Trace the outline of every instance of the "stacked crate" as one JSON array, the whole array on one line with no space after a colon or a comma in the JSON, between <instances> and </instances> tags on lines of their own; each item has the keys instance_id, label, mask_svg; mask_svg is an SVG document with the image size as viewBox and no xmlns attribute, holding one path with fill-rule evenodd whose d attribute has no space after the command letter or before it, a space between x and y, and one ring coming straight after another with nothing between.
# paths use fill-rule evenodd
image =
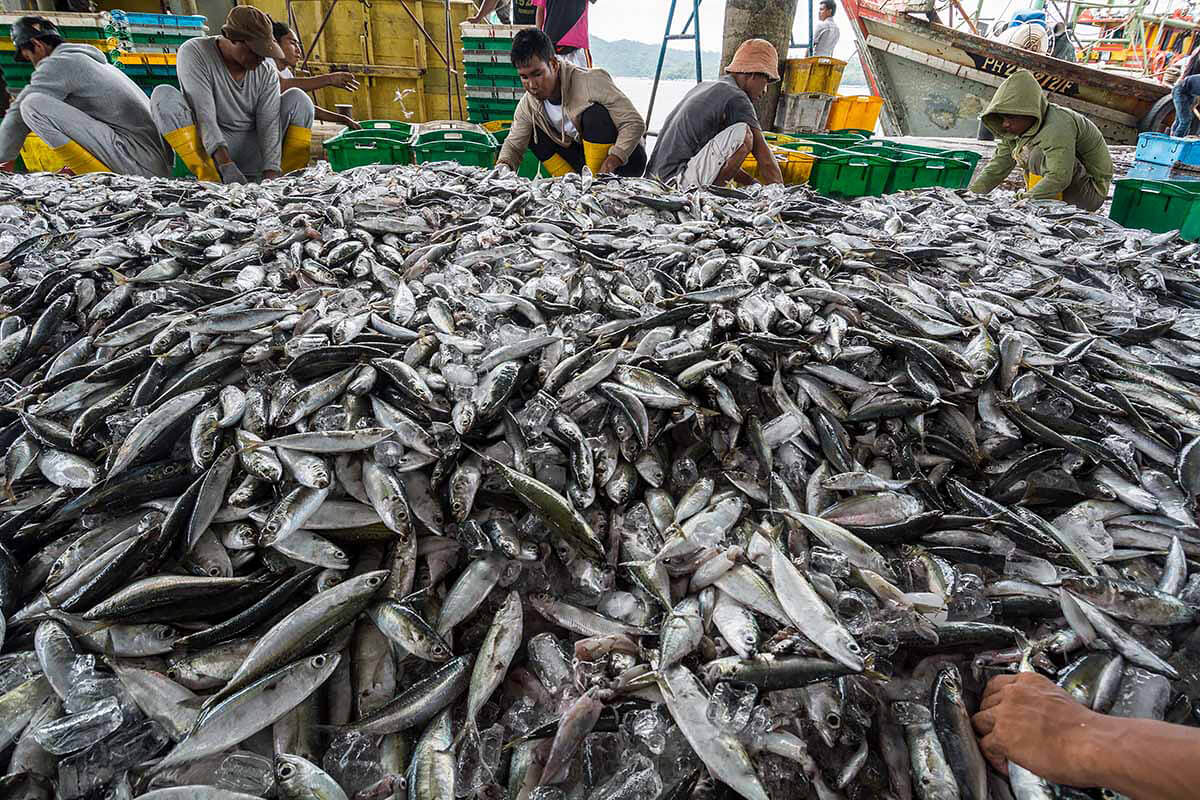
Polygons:
<instances>
[{"instance_id":1,"label":"stacked crate","mask_svg":"<svg viewBox=\"0 0 1200 800\"><path fill-rule=\"evenodd\" d=\"M1139 134L1134 163L1123 178L1115 181L1110 217L1125 227L1145 229L1156 234L1178 229L1183 238L1192 242L1200 238L1200 140L1189 137L1175 137L1164 133L1148 132Z\"/></svg>"},{"instance_id":2,"label":"stacked crate","mask_svg":"<svg viewBox=\"0 0 1200 800\"><path fill-rule=\"evenodd\" d=\"M188 39L206 35L205 17L126 12L116 10L102 13L52 13L43 15L55 24L66 41L92 45L105 52L110 62L122 69L148 94L159 84L178 85L175 61L178 47ZM0 14L0 73L10 94L15 95L30 82L34 67L27 62L18 61L11 39L11 26L22 14Z\"/></svg>"},{"instance_id":3,"label":"stacked crate","mask_svg":"<svg viewBox=\"0 0 1200 800\"><path fill-rule=\"evenodd\" d=\"M109 15L108 33L110 42L117 41L116 64L149 95L156 86L165 84L178 87L176 60L178 47L190 39L203 36L207 34L206 17L198 15L194 16L112 11Z\"/></svg>"},{"instance_id":4,"label":"stacked crate","mask_svg":"<svg viewBox=\"0 0 1200 800\"><path fill-rule=\"evenodd\" d=\"M519 76L509 57L513 37L525 26L463 24L461 28L463 47L463 62L469 117L470 122L481 124L494 121L510 121L524 93Z\"/></svg>"},{"instance_id":5,"label":"stacked crate","mask_svg":"<svg viewBox=\"0 0 1200 800\"><path fill-rule=\"evenodd\" d=\"M774 128L782 133L800 133L834 131L851 129L872 133L882 107L882 98L875 96L840 96L837 91L847 62L827 57L813 57L787 60L783 89L777 109Z\"/></svg>"}]
</instances>

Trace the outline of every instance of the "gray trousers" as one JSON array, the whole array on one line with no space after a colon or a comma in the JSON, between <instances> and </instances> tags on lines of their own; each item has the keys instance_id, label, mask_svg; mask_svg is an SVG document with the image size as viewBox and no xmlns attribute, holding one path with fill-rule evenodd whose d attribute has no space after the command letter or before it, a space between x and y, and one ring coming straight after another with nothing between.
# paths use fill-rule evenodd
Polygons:
<instances>
[{"instance_id":1,"label":"gray trousers","mask_svg":"<svg viewBox=\"0 0 1200 800\"><path fill-rule=\"evenodd\" d=\"M21 119L30 130L52 148L60 147L73 140L115 173L148 177L170 177L173 161L172 151L158 135L152 132L146 137L157 143L157 147L121 134L112 128L63 101L39 92L25 94L19 105Z\"/></svg>"},{"instance_id":2,"label":"gray trousers","mask_svg":"<svg viewBox=\"0 0 1200 800\"><path fill-rule=\"evenodd\" d=\"M193 113L182 92L177 88L166 85L160 85L155 88L151 98L151 111L160 134L165 135L170 132L196 123ZM241 172L249 179L256 180L261 177L264 161L256 130L233 131L222 128L230 156ZM315 107L308 95L298 87L282 92L280 99L280 117L277 135L282 146L283 137L289 126L312 127L315 119Z\"/></svg>"},{"instance_id":3,"label":"gray trousers","mask_svg":"<svg viewBox=\"0 0 1200 800\"><path fill-rule=\"evenodd\" d=\"M1098 210L1107 199L1107 193L1101 190L1087 172L1082 162L1077 159L1071 182L1062 192L1064 202L1069 203L1089 212ZM1027 152L1027 168L1030 173L1044 176L1045 160L1044 154L1040 147L1034 147Z\"/></svg>"}]
</instances>

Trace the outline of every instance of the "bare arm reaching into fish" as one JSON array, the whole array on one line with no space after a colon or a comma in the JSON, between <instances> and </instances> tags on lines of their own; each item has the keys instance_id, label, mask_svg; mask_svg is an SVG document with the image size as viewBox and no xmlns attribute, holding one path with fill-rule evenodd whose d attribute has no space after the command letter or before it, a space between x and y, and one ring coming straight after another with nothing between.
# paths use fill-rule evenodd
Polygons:
<instances>
[{"instance_id":1,"label":"bare arm reaching into fish","mask_svg":"<svg viewBox=\"0 0 1200 800\"><path fill-rule=\"evenodd\" d=\"M1200 784L1200 733L1192 728L1155 720L1126 718L1096 713L1073 699L1068 693L1040 674L1030 672L994 677L988 684L973 722L979 736L983 754L995 768L1007 774L1009 760L1054 783L1085 788L1103 787L1138 800L1181 800L1195 796L1196 786Z\"/></svg>"}]
</instances>

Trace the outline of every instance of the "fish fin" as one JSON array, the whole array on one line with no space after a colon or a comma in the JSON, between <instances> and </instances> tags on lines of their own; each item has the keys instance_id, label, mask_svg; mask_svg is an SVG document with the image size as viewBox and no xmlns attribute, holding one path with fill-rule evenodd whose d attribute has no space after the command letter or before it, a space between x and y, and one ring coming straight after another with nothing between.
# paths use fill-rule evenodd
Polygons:
<instances>
[{"instance_id":1,"label":"fish fin","mask_svg":"<svg viewBox=\"0 0 1200 800\"><path fill-rule=\"evenodd\" d=\"M120 272L110 267L108 270L113 277L115 282L118 286L126 284L130 282L130 279Z\"/></svg>"}]
</instances>

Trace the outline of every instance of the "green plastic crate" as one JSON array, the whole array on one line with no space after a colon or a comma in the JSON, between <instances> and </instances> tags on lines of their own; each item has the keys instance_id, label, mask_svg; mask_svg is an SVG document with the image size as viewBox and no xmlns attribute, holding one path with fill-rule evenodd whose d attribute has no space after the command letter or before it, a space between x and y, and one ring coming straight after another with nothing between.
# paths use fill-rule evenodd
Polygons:
<instances>
[{"instance_id":1,"label":"green plastic crate","mask_svg":"<svg viewBox=\"0 0 1200 800\"><path fill-rule=\"evenodd\" d=\"M858 129L848 128L846 129L842 129L832 130L828 132L831 135L839 136L846 135L856 136L862 138L871 138L874 132L863 129Z\"/></svg>"},{"instance_id":2,"label":"green plastic crate","mask_svg":"<svg viewBox=\"0 0 1200 800\"><path fill-rule=\"evenodd\" d=\"M412 144L412 153L417 164L441 161L452 161L463 165L489 168L494 165L498 150L495 137L486 132L481 133L464 130L443 130L424 133L414 138Z\"/></svg>"},{"instance_id":3,"label":"green plastic crate","mask_svg":"<svg viewBox=\"0 0 1200 800\"><path fill-rule=\"evenodd\" d=\"M886 193L896 165L894 160L877 155L853 153L850 152L818 158L814 166L808 183L819 193L826 196L848 198L868 196L880 196Z\"/></svg>"},{"instance_id":4,"label":"green plastic crate","mask_svg":"<svg viewBox=\"0 0 1200 800\"><path fill-rule=\"evenodd\" d=\"M969 181L973 167L968 162L939 156L925 155L897 160L887 192L892 192L922 188L940 187L951 188L964 188Z\"/></svg>"},{"instance_id":5,"label":"green plastic crate","mask_svg":"<svg viewBox=\"0 0 1200 800\"><path fill-rule=\"evenodd\" d=\"M517 68L509 63L499 63L471 62L467 61L463 66L464 73L469 81L471 76L500 77L518 76Z\"/></svg>"},{"instance_id":6,"label":"green plastic crate","mask_svg":"<svg viewBox=\"0 0 1200 800\"><path fill-rule=\"evenodd\" d=\"M527 148L523 154L522 160L517 172L519 176L531 179L544 176L541 173L541 164L531 149ZM503 145L511 128L506 126L494 131L494 135L499 145Z\"/></svg>"},{"instance_id":7,"label":"green plastic crate","mask_svg":"<svg viewBox=\"0 0 1200 800\"><path fill-rule=\"evenodd\" d=\"M489 76L470 75L466 76L467 89L481 88L522 89L522 84L519 76L515 75L509 76Z\"/></svg>"},{"instance_id":8,"label":"green plastic crate","mask_svg":"<svg viewBox=\"0 0 1200 800\"><path fill-rule=\"evenodd\" d=\"M145 44L180 45L202 34L186 35L159 33L131 33L130 38L134 44Z\"/></svg>"},{"instance_id":9,"label":"green plastic crate","mask_svg":"<svg viewBox=\"0 0 1200 800\"><path fill-rule=\"evenodd\" d=\"M410 138L414 131L414 124L402 121L381 119L360 120L359 123L362 130L386 130L400 133Z\"/></svg>"},{"instance_id":10,"label":"green plastic crate","mask_svg":"<svg viewBox=\"0 0 1200 800\"><path fill-rule=\"evenodd\" d=\"M508 38L474 37L462 37L462 45L464 50L479 50L510 52L512 47L512 39Z\"/></svg>"},{"instance_id":11,"label":"green plastic crate","mask_svg":"<svg viewBox=\"0 0 1200 800\"><path fill-rule=\"evenodd\" d=\"M377 164L411 164L413 160L413 150L411 144L411 134L399 130L376 129L372 130L349 130L323 143L327 158L334 171L342 171L356 167Z\"/></svg>"},{"instance_id":12,"label":"green plastic crate","mask_svg":"<svg viewBox=\"0 0 1200 800\"><path fill-rule=\"evenodd\" d=\"M781 149L809 153L819 158L846 153L850 151L838 146L816 141L797 140L783 142L773 145Z\"/></svg>"},{"instance_id":13,"label":"green plastic crate","mask_svg":"<svg viewBox=\"0 0 1200 800\"><path fill-rule=\"evenodd\" d=\"M1200 205L1200 193L1183 186L1179 182L1132 179L1127 178L1116 180L1109 218L1126 227L1145 229L1155 233L1160 233L1178 229L1190 241L1200 236L1200 214L1196 213Z\"/></svg>"},{"instance_id":14,"label":"green plastic crate","mask_svg":"<svg viewBox=\"0 0 1200 800\"><path fill-rule=\"evenodd\" d=\"M502 100L467 97L467 104L470 122L479 124L496 119L512 119L521 100Z\"/></svg>"}]
</instances>

